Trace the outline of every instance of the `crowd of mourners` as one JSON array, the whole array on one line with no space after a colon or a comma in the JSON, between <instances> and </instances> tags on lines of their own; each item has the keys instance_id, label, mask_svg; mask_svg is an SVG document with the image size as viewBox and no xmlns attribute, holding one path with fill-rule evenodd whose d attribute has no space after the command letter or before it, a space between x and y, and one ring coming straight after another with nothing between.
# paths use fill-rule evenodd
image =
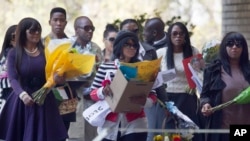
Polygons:
<instances>
[{"instance_id":1,"label":"crowd of mourners","mask_svg":"<svg viewBox=\"0 0 250 141\"><path fill-rule=\"evenodd\" d=\"M172 101L181 112L188 117L201 129L229 129L231 124L250 124L249 114L250 104L234 104L215 112L211 108L231 100L250 85L250 69L248 47L245 37L241 33L232 31L224 35L221 41L217 55L211 62L205 62L205 66L197 70L203 72L198 76L203 80L201 92L187 90L189 84L186 75L182 60L201 54L198 49L192 46L188 29L183 22L175 22L165 29L165 25L160 17L148 18L142 28L135 19L125 19L121 22L119 27L108 23L103 33L103 47L93 42L92 37L96 28L90 18L86 16L79 16L74 21L75 36L66 36L65 30L67 23L67 14L65 9L60 7L51 8L49 23L51 30L45 37L41 37L42 26L36 18L25 17L15 25L10 25L5 34L0 55L0 139L7 141L65 141L71 138L68 134L71 124L75 122L80 125L77 132L81 133L80 141L92 141L96 136L101 135L109 129L101 141L153 141L156 135L162 134L162 132L151 132L150 129L177 129L176 120L161 103ZM175 70L176 74L174 78L161 84L161 86L151 90L149 94L131 97L131 102L140 105L141 111L135 113L131 112L109 112L106 116L101 118L105 119L103 124L96 127L87 122L84 118L76 119L78 115L98 101L105 100L105 97L110 95L111 89L109 83L104 83L108 75L112 81L119 66L118 62L131 63L154 60L162 57L159 71ZM56 84L47 95L43 105L38 105L31 95L46 83L46 57L45 48L55 40L67 40L78 53L95 55L95 66L90 74L78 76L70 80L56 73L53 78ZM75 111L68 113L60 114L60 100L55 97L55 93L65 93L69 98L78 98L78 104ZM211 133L203 134L195 133L190 140L195 141L229 141L229 133ZM118 130L123 127L127 130ZM147 130L136 130L138 129L149 129ZM180 138L184 141L188 139Z\"/></svg>"}]
</instances>

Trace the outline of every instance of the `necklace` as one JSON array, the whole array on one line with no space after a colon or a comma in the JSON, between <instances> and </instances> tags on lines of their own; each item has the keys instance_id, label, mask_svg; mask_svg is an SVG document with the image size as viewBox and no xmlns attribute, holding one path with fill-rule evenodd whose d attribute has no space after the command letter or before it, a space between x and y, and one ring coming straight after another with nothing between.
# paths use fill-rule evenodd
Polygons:
<instances>
[{"instance_id":1,"label":"necklace","mask_svg":"<svg viewBox=\"0 0 250 141\"><path fill-rule=\"evenodd\" d=\"M38 47L37 47L32 51L27 50L29 49L24 48L25 52L30 53L28 54L33 54L37 52L38 51Z\"/></svg>"}]
</instances>

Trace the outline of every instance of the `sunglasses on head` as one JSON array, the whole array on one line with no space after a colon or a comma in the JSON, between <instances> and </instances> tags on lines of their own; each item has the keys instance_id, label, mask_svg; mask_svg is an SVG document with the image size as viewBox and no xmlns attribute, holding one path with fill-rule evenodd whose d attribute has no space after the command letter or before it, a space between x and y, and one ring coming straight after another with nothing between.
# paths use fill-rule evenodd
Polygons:
<instances>
[{"instance_id":1,"label":"sunglasses on head","mask_svg":"<svg viewBox=\"0 0 250 141\"><path fill-rule=\"evenodd\" d=\"M242 47L242 43L239 41L228 41L226 44L226 46L231 48L235 45L237 48L241 48Z\"/></svg>"},{"instance_id":2,"label":"sunglasses on head","mask_svg":"<svg viewBox=\"0 0 250 141\"><path fill-rule=\"evenodd\" d=\"M108 41L113 42L115 41L115 38L113 37L109 37L111 38L107 38Z\"/></svg>"},{"instance_id":3,"label":"sunglasses on head","mask_svg":"<svg viewBox=\"0 0 250 141\"><path fill-rule=\"evenodd\" d=\"M28 32L33 35L34 34L40 34L41 33L41 29L39 28L35 28L37 29L28 29Z\"/></svg>"},{"instance_id":4,"label":"sunglasses on head","mask_svg":"<svg viewBox=\"0 0 250 141\"><path fill-rule=\"evenodd\" d=\"M93 26L88 25L83 27L79 26L77 27L80 28L87 32L89 32L91 30L93 33L95 31L95 27Z\"/></svg>"},{"instance_id":5,"label":"sunglasses on head","mask_svg":"<svg viewBox=\"0 0 250 141\"><path fill-rule=\"evenodd\" d=\"M179 32L175 31L170 34L174 37L177 37L179 35L181 37L183 37L185 34L183 32Z\"/></svg>"}]
</instances>

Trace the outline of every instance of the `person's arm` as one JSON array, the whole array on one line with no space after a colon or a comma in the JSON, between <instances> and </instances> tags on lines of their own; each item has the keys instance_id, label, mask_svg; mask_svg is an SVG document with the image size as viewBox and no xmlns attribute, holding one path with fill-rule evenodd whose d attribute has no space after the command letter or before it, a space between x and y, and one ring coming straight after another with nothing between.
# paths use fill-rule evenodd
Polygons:
<instances>
[{"instance_id":1,"label":"person's arm","mask_svg":"<svg viewBox=\"0 0 250 141\"><path fill-rule=\"evenodd\" d=\"M92 90L90 94L91 99L95 101L102 100L103 100L105 96L104 95L103 90L105 86L104 86L103 82L105 81L105 77L107 73L106 66L107 65L115 70L115 65L114 67L112 63L103 63L105 64L101 64L96 73L93 81L91 87ZM111 75L110 78L111 80Z\"/></svg>"},{"instance_id":2,"label":"person's arm","mask_svg":"<svg viewBox=\"0 0 250 141\"><path fill-rule=\"evenodd\" d=\"M200 99L201 111L204 116L208 116L212 114L211 109L210 111L211 107L212 109L210 96L211 92L210 89L211 85L210 87L211 74L208 69L205 69L204 72L203 78L204 76L204 78L202 90Z\"/></svg>"},{"instance_id":3,"label":"person's arm","mask_svg":"<svg viewBox=\"0 0 250 141\"><path fill-rule=\"evenodd\" d=\"M15 61L16 57L15 55L16 53L15 49L11 49L8 54L7 61L7 69L8 75L10 82L11 86L13 89L15 93L15 94L19 95L23 92L24 92L23 88L21 86L19 81L20 77L17 71L16 65Z\"/></svg>"},{"instance_id":4,"label":"person's arm","mask_svg":"<svg viewBox=\"0 0 250 141\"><path fill-rule=\"evenodd\" d=\"M17 71L17 69L15 65L15 58L16 60L15 52L17 52L13 49L9 51L7 61L7 69L8 75L10 82L11 86L13 89L15 94L19 96L19 97L24 103L24 104L29 106L34 104L34 102L30 95L25 91L23 89L20 83L20 77Z\"/></svg>"}]
</instances>

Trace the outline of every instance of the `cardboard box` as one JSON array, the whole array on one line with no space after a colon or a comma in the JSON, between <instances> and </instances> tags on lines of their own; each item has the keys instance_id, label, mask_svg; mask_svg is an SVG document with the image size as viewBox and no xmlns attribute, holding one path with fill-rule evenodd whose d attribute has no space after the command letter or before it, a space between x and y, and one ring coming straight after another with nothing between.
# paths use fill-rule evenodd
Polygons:
<instances>
[{"instance_id":1,"label":"cardboard box","mask_svg":"<svg viewBox=\"0 0 250 141\"><path fill-rule=\"evenodd\" d=\"M155 82L149 82L131 81L127 81L122 72L118 69L110 85L110 87L113 93L113 95L114 96L110 97L109 96L105 98L110 107L113 112L132 112L136 113L141 111L141 105L135 104L130 102L129 98L133 96L137 96L144 95L148 96L148 95L150 92L154 83Z\"/></svg>"}]
</instances>

